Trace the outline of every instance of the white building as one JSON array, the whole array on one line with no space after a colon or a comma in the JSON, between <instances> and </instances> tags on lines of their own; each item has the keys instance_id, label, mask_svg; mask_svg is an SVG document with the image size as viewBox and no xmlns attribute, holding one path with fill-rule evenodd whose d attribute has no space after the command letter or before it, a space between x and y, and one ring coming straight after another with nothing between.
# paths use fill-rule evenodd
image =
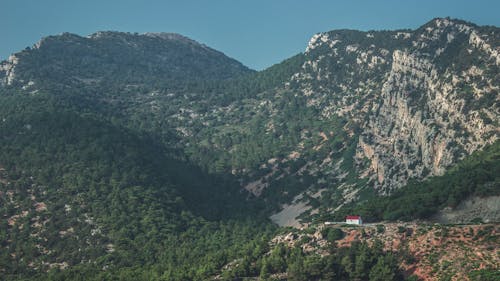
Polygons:
<instances>
[{"instance_id":1,"label":"white building","mask_svg":"<svg viewBox=\"0 0 500 281\"><path fill-rule=\"evenodd\" d=\"M360 225L362 224L362 220L361 216L346 216L346 224L353 224Z\"/></svg>"}]
</instances>

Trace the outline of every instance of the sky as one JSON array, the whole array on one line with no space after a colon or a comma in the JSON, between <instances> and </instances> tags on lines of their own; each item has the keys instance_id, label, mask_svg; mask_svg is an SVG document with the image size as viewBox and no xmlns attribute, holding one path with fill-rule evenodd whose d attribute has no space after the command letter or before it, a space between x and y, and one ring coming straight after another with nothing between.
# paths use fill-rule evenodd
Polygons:
<instances>
[{"instance_id":1,"label":"sky","mask_svg":"<svg viewBox=\"0 0 500 281\"><path fill-rule=\"evenodd\" d=\"M172 32L179 33L220 51L254 69L259 70L266 68L304 50L311 36L315 33L345 28L363 30L399 29L406 28L414 29L437 17L459 18L481 25L491 25L500 26L500 1L496 0L344 0L253 0L249 1L239 0L156 0L80 0L0 0L0 60L6 59L9 55L34 44L45 36L69 32L84 36L103 30L130 32Z\"/></svg>"}]
</instances>

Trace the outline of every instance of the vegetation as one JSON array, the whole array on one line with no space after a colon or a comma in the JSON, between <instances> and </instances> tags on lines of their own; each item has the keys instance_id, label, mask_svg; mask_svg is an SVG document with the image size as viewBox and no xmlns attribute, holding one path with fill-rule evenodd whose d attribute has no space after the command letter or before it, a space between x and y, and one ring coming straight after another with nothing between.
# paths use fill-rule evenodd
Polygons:
<instances>
[{"instance_id":1,"label":"vegetation","mask_svg":"<svg viewBox=\"0 0 500 281\"><path fill-rule=\"evenodd\" d=\"M189 96L189 100L177 99L178 103L154 116L158 120L201 98L200 92L209 96L209 104L221 104L245 95L249 97L283 82L302 62L301 54L284 62L285 67L277 67L255 74L239 64L205 48L183 48L184 41L163 44L159 38L121 33L106 33L98 40L91 40L70 34L45 38L40 49L21 52L20 75L35 82L38 91L29 94L15 85L0 88L0 215L3 219L0 232L0 280L30 279L67 280L104 280L117 278L121 280L204 280L220 271L222 266L240 256L258 257L267 251L267 242L276 229L265 217L264 204L241 192L239 182L227 173L225 163L212 158L203 161L204 150L184 150L177 145L179 140L171 128L177 124L156 122L142 106L146 94L161 89L163 106L168 105L169 93L176 91ZM151 58L162 53L170 61L162 65L182 65L180 69L151 69ZM124 39L144 46L146 52L139 54L128 46L118 47ZM42 65L47 61L60 61L60 65L47 64L34 74L32 65ZM115 71L128 65L136 65L133 72L121 73ZM199 56L195 63L179 60L187 56ZM242 74L248 75L243 79L225 80ZM104 54L113 58L100 65ZM60 69L72 69L62 74ZM184 54L190 50L196 54Z\"/></svg>"},{"instance_id":2,"label":"vegetation","mask_svg":"<svg viewBox=\"0 0 500 281\"><path fill-rule=\"evenodd\" d=\"M298 247L291 249L282 245L278 245L267 255L258 259L253 261L246 258L234 268L224 273L224 278L231 280L239 279L245 277L250 277L258 275L262 280L298 280L296 281L308 280L405 280L398 269L397 260L393 254L382 251L380 243L370 247L364 243L354 243L351 247L347 248L334 249L329 255L322 257L316 254L305 253ZM285 273L286 279L275 277Z\"/></svg>"},{"instance_id":3,"label":"vegetation","mask_svg":"<svg viewBox=\"0 0 500 281\"><path fill-rule=\"evenodd\" d=\"M115 275L132 281L138 276L162 276L167 280L203 279L213 274L225 263L264 243L274 231L274 227L259 215L258 206L244 200L244 196L231 186L232 182L209 176L175 158L176 152L167 150L147 135L139 135L125 128L112 126L91 114L79 115L67 107L61 107L42 93L34 97L1 95L0 114L6 120L0 124L0 157L5 180L0 183L0 215L2 219L0 269L5 280L28 277L42 271L64 262L71 270L52 270L48 276L36 277L63 280L81 278L101 280ZM106 268L105 273L95 268ZM15 223L7 224L7 218ZM89 265L81 260L92 261Z\"/></svg>"}]
</instances>

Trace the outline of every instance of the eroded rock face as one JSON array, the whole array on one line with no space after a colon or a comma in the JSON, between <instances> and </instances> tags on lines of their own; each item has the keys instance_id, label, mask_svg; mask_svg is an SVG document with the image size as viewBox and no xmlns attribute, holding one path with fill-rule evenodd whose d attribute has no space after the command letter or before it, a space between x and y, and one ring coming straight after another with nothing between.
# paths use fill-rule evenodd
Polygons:
<instances>
[{"instance_id":1,"label":"eroded rock face","mask_svg":"<svg viewBox=\"0 0 500 281\"><path fill-rule=\"evenodd\" d=\"M16 77L15 68L19 61L18 57L14 56L16 55L11 55L8 60L1 63L0 64L0 85L11 85L14 81Z\"/></svg>"},{"instance_id":2,"label":"eroded rock face","mask_svg":"<svg viewBox=\"0 0 500 281\"><path fill-rule=\"evenodd\" d=\"M468 107L482 96L495 94L497 85L482 87L472 81L470 88L474 91L462 93L463 89L454 85L453 81L447 82L445 78L455 76L458 81L474 80L473 75L466 71L455 75L448 70L443 73L439 72L429 59L419 57L418 53L414 54L397 50L393 54L393 61L391 71L381 90L380 103L372 109L379 114L368 115L369 120L365 125L359 148L364 151L362 141L371 140L373 154L362 153L377 162L373 170L377 185L386 188L394 188L405 184L408 178L420 178L430 175L441 175L447 167L462 157L498 139L498 128L493 124L487 124L487 118L481 119L481 115L492 116L497 124L499 113L497 107ZM486 84L499 82L490 80Z\"/></svg>"},{"instance_id":3,"label":"eroded rock face","mask_svg":"<svg viewBox=\"0 0 500 281\"><path fill-rule=\"evenodd\" d=\"M433 175L441 175L452 163L498 139L499 109L499 32L497 28L485 29L459 21L437 19L415 31L386 33L378 32L350 34L340 31L317 34L312 38L306 51L309 59L303 66L303 72L293 77L302 83L302 92L311 99L308 105L322 107L324 116L338 115L348 117L359 125L359 140L355 157L358 163L368 160L370 164L359 174L370 179L374 186L384 193L404 185L411 178L421 179Z\"/></svg>"}]
</instances>

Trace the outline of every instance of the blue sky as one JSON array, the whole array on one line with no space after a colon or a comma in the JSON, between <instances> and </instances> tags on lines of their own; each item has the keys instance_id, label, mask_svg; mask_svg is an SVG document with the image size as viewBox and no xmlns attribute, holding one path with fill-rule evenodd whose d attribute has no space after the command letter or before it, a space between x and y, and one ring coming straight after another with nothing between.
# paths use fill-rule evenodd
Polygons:
<instances>
[{"instance_id":1,"label":"blue sky","mask_svg":"<svg viewBox=\"0 0 500 281\"><path fill-rule=\"evenodd\" d=\"M41 37L66 32L86 35L102 30L109 30L135 32L175 32L185 35L220 51L254 69L263 69L304 50L310 37L315 33L343 28L366 30L383 29L415 28L436 17L445 17L460 18L481 25L500 25L500 1L496 0L389 0L385 1L365 0L336 1L332 0L254 0L250 1L236 0L195 0L162 1L144 0L140 1L124 0L117 1L105 0L0 0L0 59L6 59L9 55L37 42Z\"/></svg>"}]
</instances>

